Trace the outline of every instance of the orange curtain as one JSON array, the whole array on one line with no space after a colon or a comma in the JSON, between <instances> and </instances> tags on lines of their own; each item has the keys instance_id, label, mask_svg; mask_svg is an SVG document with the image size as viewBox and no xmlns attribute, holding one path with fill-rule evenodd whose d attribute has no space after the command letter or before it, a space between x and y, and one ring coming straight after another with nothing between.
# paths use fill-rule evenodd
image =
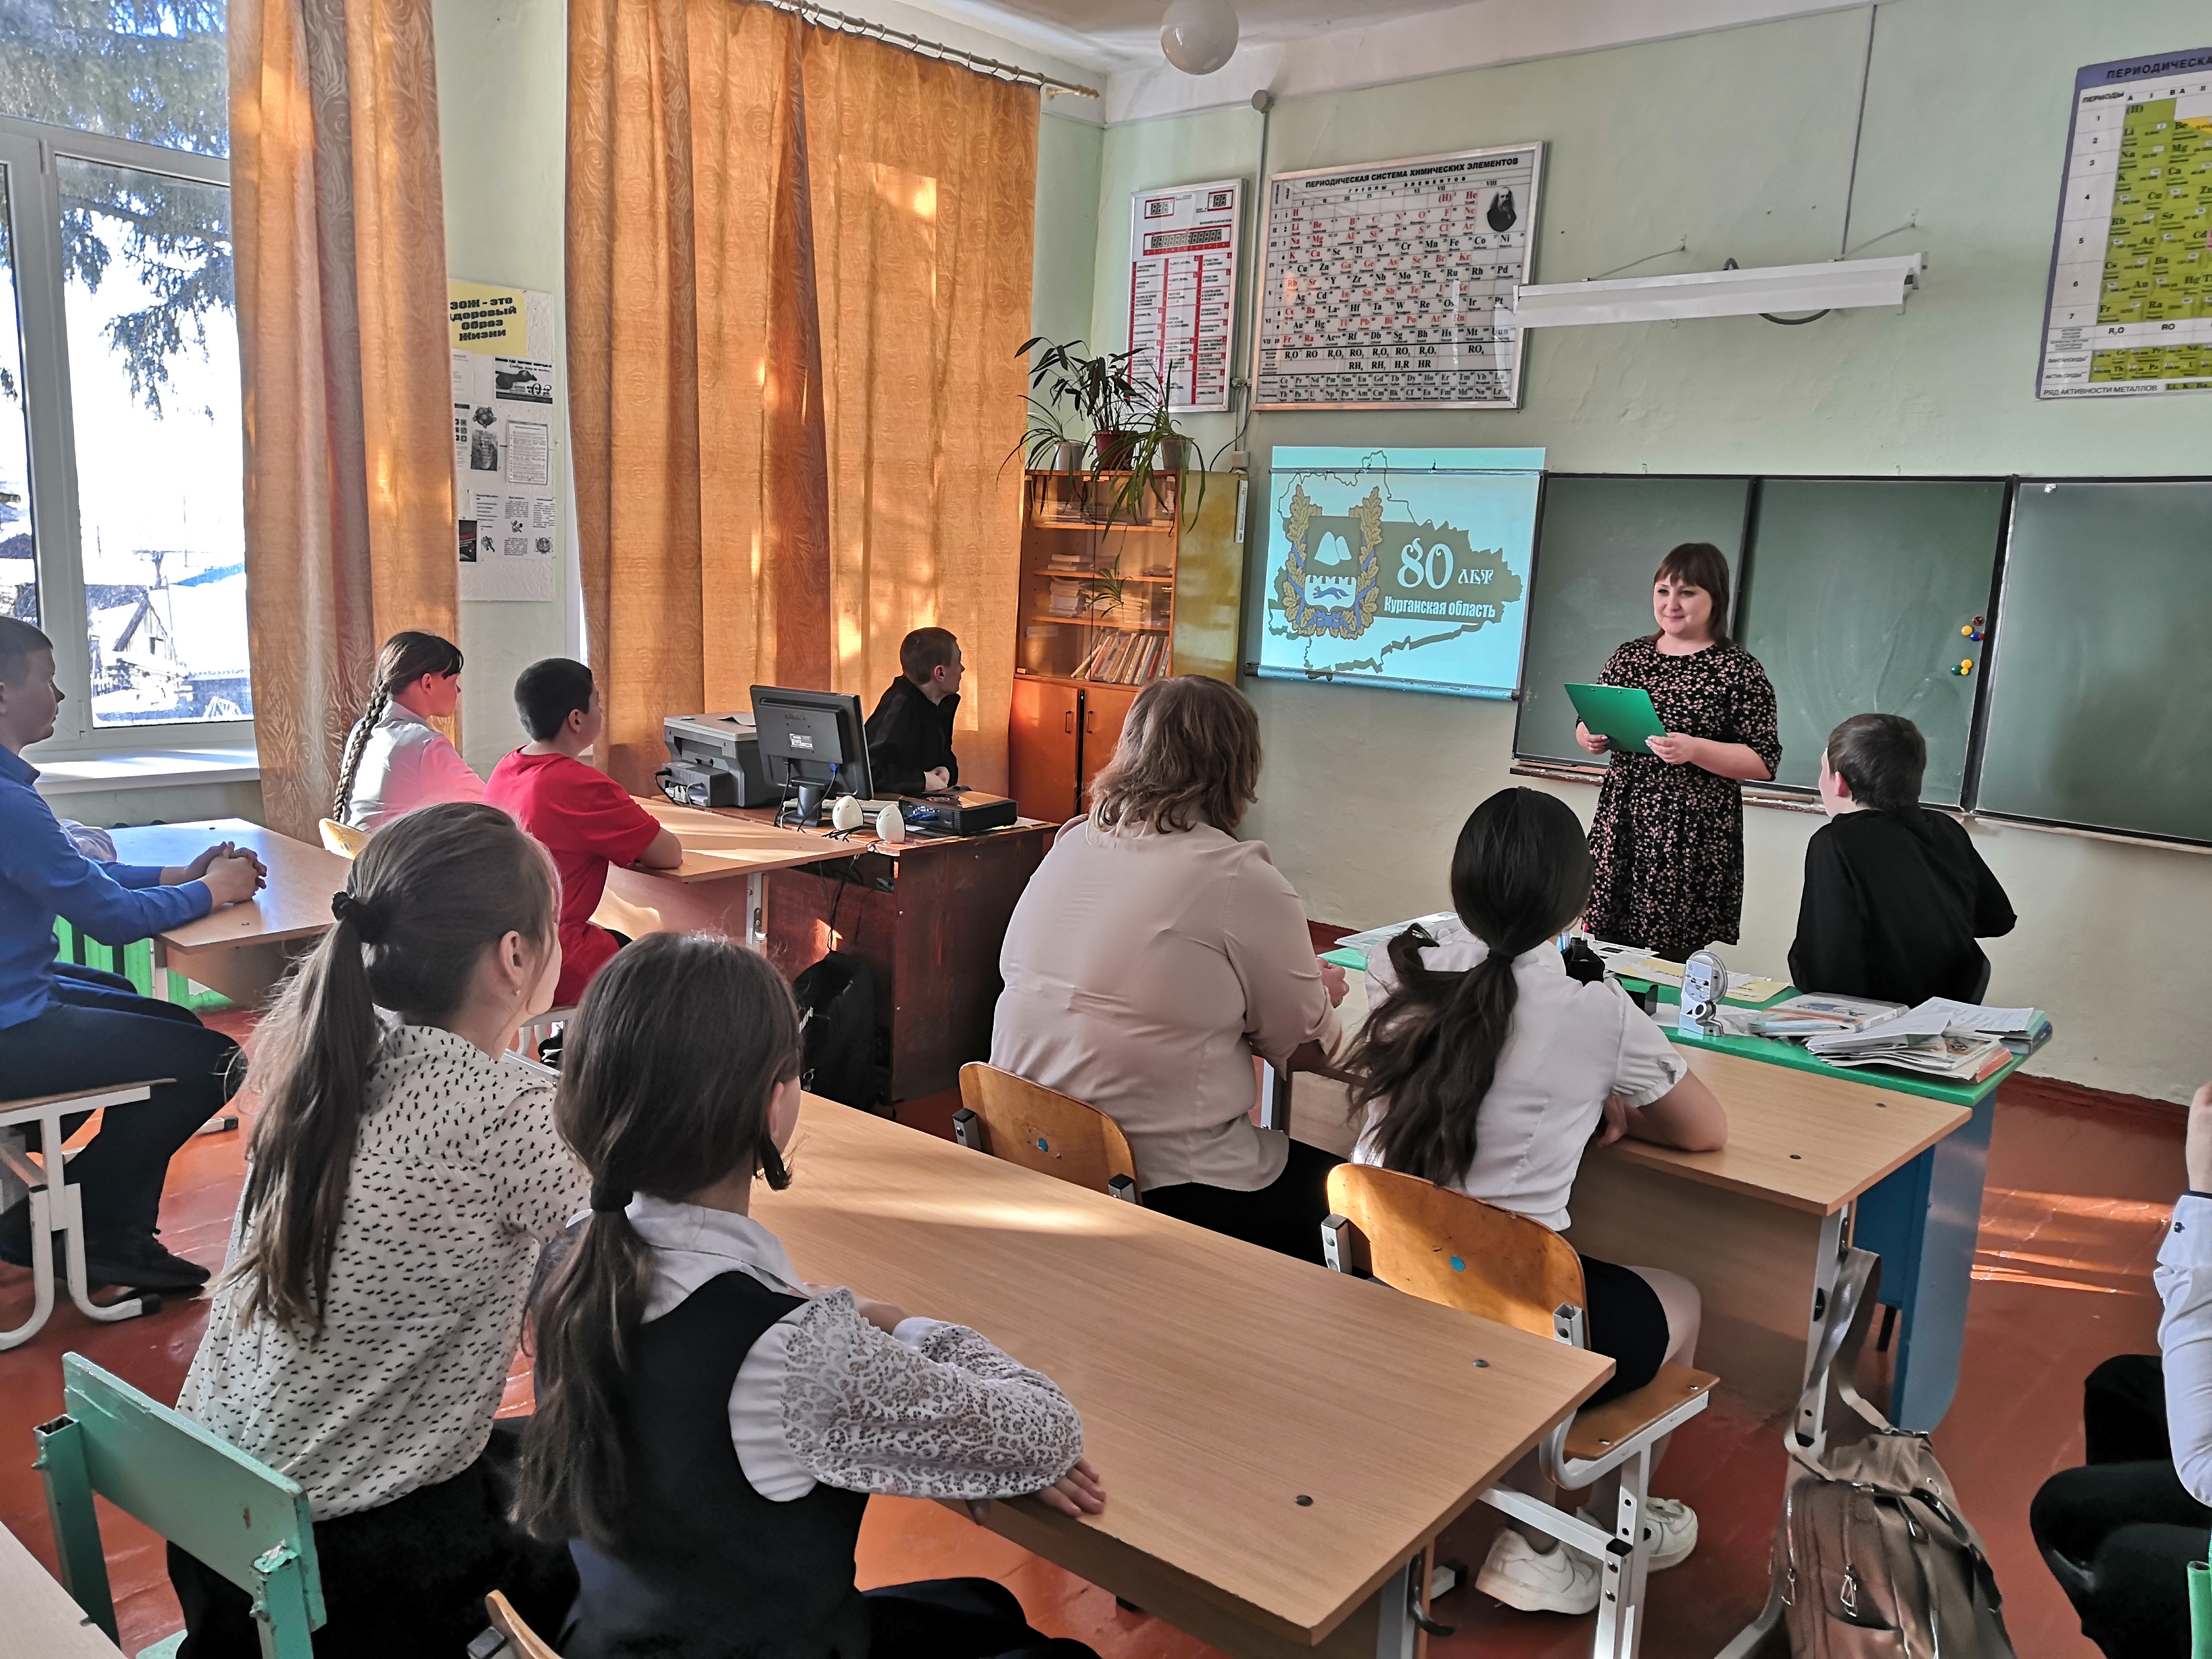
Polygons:
<instances>
[{"instance_id":1,"label":"orange curtain","mask_svg":"<svg viewBox=\"0 0 2212 1659\"><path fill-rule=\"evenodd\" d=\"M1018 473L998 466L1021 428L1021 365L1011 354L1027 332L1036 111L1035 92L811 25L767 5L709 0L572 0L568 224L572 425L587 628L609 716L605 763L632 788L643 787L660 755L664 714L746 704L755 682L825 686L873 698L896 672L896 643L910 628L936 623L959 632L971 672L960 717L963 778L1002 782L1018 551Z\"/></svg>"},{"instance_id":2,"label":"orange curtain","mask_svg":"<svg viewBox=\"0 0 2212 1659\"><path fill-rule=\"evenodd\" d=\"M246 455L246 531L251 659L264 814L271 827L309 839L331 804L342 741L367 692L380 640L403 627L458 633L444 227L429 0L233 0L228 19L233 196Z\"/></svg>"}]
</instances>

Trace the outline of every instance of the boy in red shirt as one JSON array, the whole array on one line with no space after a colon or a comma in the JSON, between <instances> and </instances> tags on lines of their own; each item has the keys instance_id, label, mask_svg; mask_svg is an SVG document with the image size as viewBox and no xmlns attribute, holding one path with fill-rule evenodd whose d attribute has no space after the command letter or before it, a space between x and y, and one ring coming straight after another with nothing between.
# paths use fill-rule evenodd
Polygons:
<instances>
[{"instance_id":1,"label":"boy in red shirt","mask_svg":"<svg viewBox=\"0 0 2212 1659\"><path fill-rule=\"evenodd\" d=\"M487 782L484 799L506 811L549 849L562 880L559 933L563 961L555 995L557 1005L572 1006L624 940L590 921L603 896L610 863L669 870L681 864L682 848L677 838L606 775L580 760L604 729L604 714L590 669L580 662L557 658L539 660L524 670L514 688L518 715L532 741L500 760Z\"/></svg>"}]
</instances>

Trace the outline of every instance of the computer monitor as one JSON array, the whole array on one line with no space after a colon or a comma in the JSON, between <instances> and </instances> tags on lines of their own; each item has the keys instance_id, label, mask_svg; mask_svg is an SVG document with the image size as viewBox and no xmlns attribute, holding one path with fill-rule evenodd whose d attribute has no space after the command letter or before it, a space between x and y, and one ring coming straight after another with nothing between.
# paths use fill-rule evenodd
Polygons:
<instances>
[{"instance_id":1,"label":"computer monitor","mask_svg":"<svg viewBox=\"0 0 2212 1659\"><path fill-rule=\"evenodd\" d=\"M752 710L762 763L770 787L799 793L803 818L817 817L822 799L847 793L866 800L874 797L861 705L857 696L803 689L756 685L751 688Z\"/></svg>"}]
</instances>

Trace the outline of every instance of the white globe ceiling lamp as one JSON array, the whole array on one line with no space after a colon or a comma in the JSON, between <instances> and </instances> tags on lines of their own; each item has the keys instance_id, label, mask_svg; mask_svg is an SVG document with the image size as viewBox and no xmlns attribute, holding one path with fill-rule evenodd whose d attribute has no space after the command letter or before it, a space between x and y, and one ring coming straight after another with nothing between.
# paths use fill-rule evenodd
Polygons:
<instances>
[{"instance_id":1,"label":"white globe ceiling lamp","mask_svg":"<svg viewBox=\"0 0 2212 1659\"><path fill-rule=\"evenodd\" d=\"M1234 54L1239 38L1239 21L1229 0L1172 0L1165 13L1161 34L1162 49L1169 61L1179 70L1194 76L1210 75L1223 67Z\"/></svg>"}]
</instances>

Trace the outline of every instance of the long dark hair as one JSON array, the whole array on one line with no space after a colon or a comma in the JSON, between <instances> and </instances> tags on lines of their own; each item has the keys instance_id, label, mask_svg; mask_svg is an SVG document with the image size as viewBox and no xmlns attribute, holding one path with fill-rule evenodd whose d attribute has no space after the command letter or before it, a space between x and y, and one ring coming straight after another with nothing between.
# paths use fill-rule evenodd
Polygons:
<instances>
[{"instance_id":1,"label":"long dark hair","mask_svg":"<svg viewBox=\"0 0 2212 1659\"><path fill-rule=\"evenodd\" d=\"M426 675L456 676L462 672L464 657L459 647L441 636L427 632L404 629L388 638L378 659L374 689L364 714L351 732L339 772L332 811L333 817L344 821L359 765L371 732L387 710L395 695Z\"/></svg>"},{"instance_id":2,"label":"long dark hair","mask_svg":"<svg viewBox=\"0 0 2212 1659\"><path fill-rule=\"evenodd\" d=\"M461 1006L483 950L513 931L548 953L555 948L559 881L545 850L498 808L478 803L441 803L402 815L369 841L332 903L337 922L287 981L259 1030L252 1072L262 1091L240 1207L252 1236L229 1274L247 1285L244 1317L263 1310L282 1323L322 1330L330 1273L366 1101L368 1077L380 1040L378 1007L394 1009L412 1023L436 1023Z\"/></svg>"},{"instance_id":3,"label":"long dark hair","mask_svg":"<svg viewBox=\"0 0 2212 1659\"><path fill-rule=\"evenodd\" d=\"M629 1504L623 1411L628 1346L641 1321L650 1279L651 1254L623 1210L635 1192L673 1200L744 1169L781 1190L790 1177L772 1139L769 1108L777 1086L798 1076L800 1054L797 1013L788 986L763 957L719 938L665 933L649 935L619 953L590 985L567 1038L556 1105L556 1128L592 1176L591 1215L536 1314L535 1411L526 1431L515 1508L518 1522L548 1542L578 1538L607 1547L617 1538Z\"/></svg>"},{"instance_id":4,"label":"long dark hair","mask_svg":"<svg viewBox=\"0 0 2212 1659\"><path fill-rule=\"evenodd\" d=\"M1419 953L1436 940L1417 927L1389 941L1398 987L1374 1013L1345 1065L1354 1079L1349 1098L1355 1121L1379 1098L1388 1103L1371 1133L1383 1167L1448 1185L1462 1180L1475 1158L1477 1113L1494 1079L1517 999L1513 960L1556 935L1584 908L1592 883L1592 864L1583 830L1571 810L1556 798L1528 788L1507 788L1482 802L1462 826L1454 853L1449 881L1455 910L1489 951L1483 962L1465 971L1431 971Z\"/></svg>"},{"instance_id":5,"label":"long dark hair","mask_svg":"<svg viewBox=\"0 0 2212 1659\"><path fill-rule=\"evenodd\" d=\"M1715 644L1724 647L1733 644L1729 629L1731 597L1730 576L1726 559L1718 546L1703 542L1678 544L1665 555L1654 574L1653 585L1667 578L1707 592L1712 602L1708 629ZM1660 635L1656 630L1646 637L1655 640Z\"/></svg>"}]
</instances>

